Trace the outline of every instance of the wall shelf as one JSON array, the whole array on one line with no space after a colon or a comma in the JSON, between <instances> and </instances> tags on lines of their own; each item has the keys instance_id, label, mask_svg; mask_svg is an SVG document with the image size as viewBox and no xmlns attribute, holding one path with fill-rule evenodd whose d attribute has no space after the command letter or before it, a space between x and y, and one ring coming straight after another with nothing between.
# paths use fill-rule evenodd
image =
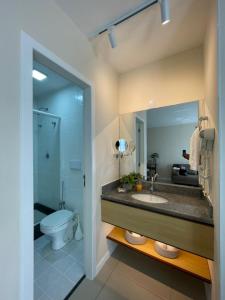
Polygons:
<instances>
[{"instance_id":1,"label":"wall shelf","mask_svg":"<svg viewBox=\"0 0 225 300\"><path fill-rule=\"evenodd\" d=\"M116 227L108 234L107 238L113 241L123 245L130 248L143 254L159 261L165 263L185 272L190 274L208 283L211 283L211 278L207 259L204 258L186 251L180 250L180 254L179 257L175 259L171 259L163 257L158 254L157 253L154 248L154 240L148 238L147 241L144 245L133 245L127 242L124 237L125 230L118 227Z\"/></svg>"}]
</instances>

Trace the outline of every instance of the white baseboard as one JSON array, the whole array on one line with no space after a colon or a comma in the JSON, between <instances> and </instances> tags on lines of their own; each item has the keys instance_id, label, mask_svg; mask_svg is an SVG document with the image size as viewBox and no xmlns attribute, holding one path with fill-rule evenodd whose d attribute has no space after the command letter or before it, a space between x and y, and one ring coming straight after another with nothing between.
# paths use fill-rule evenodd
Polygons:
<instances>
[{"instance_id":1,"label":"white baseboard","mask_svg":"<svg viewBox=\"0 0 225 300\"><path fill-rule=\"evenodd\" d=\"M101 259L97 265L96 268L96 277L98 274L99 273L106 262L112 254L116 248L117 246L117 244L112 242L109 248L105 254Z\"/></svg>"}]
</instances>

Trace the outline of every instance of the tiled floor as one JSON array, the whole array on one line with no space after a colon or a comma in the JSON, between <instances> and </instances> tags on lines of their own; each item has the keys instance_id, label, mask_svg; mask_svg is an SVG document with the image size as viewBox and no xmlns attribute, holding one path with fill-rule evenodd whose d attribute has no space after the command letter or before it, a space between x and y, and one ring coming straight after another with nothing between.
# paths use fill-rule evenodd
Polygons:
<instances>
[{"instance_id":1,"label":"tiled floor","mask_svg":"<svg viewBox=\"0 0 225 300\"><path fill-rule=\"evenodd\" d=\"M197 300L206 300L205 294L204 283L197 279L196 279L191 276L152 259L121 246L119 246L111 257L107 262L95 280L91 281L86 278L75 291L69 299L70 300L134 300L188 300L192 299Z\"/></svg>"},{"instance_id":2,"label":"tiled floor","mask_svg":"<svg viewBox=\"0 0 225 300\"><path fill-rule=\"evenodd\" d=\"M73 240L67 244L64 248L56 251L52 250L50 244L50 240L45 236L43 236L38 239L34 241L34 300L63 300L84 274L83 263L83 241L77 241Z\"/></svg>"},{"instance_id":3,"label":"tiled floor","mask_svg":"<svg viewBox=\"0 0 225 300\"><path fill-rule=\"evenodd\" d=\"M47 215L43 213L36 209L34 209L34 225L39 224L42 219Z\"/></svg>"}]
</instances>

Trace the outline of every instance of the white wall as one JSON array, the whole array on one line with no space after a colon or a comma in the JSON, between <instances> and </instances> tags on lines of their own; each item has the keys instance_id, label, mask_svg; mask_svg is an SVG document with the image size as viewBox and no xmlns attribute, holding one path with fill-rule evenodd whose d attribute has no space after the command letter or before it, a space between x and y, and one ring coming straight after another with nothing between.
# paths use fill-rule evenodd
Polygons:
<instances>
[{"instance_id":1,"label":"white wall","mask_svg":"<svg viewBox=\"0 0 225 300\"><path fill-rule=\"evenodd\" d=\"M218 150L218 100L217 77L217 0L212 0L211 3L210 16L206 33L205 41L204 46L204 78L205 100L205 112L209 118L208 126L215 128L216 132L213 154L211 164L211 176L212 188L210 192L210 197L212 201L214 210L215 236L215 241L214 245L215 249L215 258L213 279L212 292L212 299L219 300L219 268L220 262L219 258L222 253L220 255L220 242L219 229L220 211L218 178L219 178Z\"/></svg>"},{"instance_id":2,"label":"white wall","mask_svg":"<svg viewBox=\"0 0 225 300\"><path fill-rule=\"evenodd\" d=\"M224 155L225 151L225 38L224 40L225 32L225 1L221 0L218 0L218 79L219 101L219 155L219 165L224 167L225 163L225 159ZM224 257L225 249L225 220L224 216L225 206L225 175L223 167L220 167L220 179L219 177L220 185L220 206L220 233L219 231L220 239L220 287L221 299L225 299L225 255Z\"/></svg>"},{"instance_id":3,"label":"white wall","mask_svg":"<svg viewBox=\"0 0 225 300\"><path fill-rule=\"evenodd\" d=\"M121 114L131 112L157 107L159 107L186 102L194 101L197 99L202 99L204 95L203 68L203 56L202 47L183 52L167 58L120 75L119 96L119 110Z\"/></svg>"},{"instance_id":4,"label":"white wall","mask_svg":"<svg viewBox=\"0 0 225 300\"><path fill-rule=\"evenodd\" d=\"M2 30L0 31L1 49L0 63L1 67L0 77L1 87L1 104L0 117L1 143L5 146L1 148L1 192L2 206L0 215L1 237L4 242L1 246L0 267L5 273L0 275L0 289L1 299L14 300L19 299L20 265L20 255L19 251L20 243L20 201L19 197L20 191L19 187L20 181L19 175L20 121L20 33L22 29L40 43L87 77L93 81L95 90L95 148L96 154L94 159L96 176L96 199L95 211L97 227L97 262L104 256L108 249L104 233L110 228L100 222L100 202L101 184L118 178L118 161L112 159L108 147L114 139L118 138L118 129L117 76L110 66L104 63L100 57L96 57L88 41L66 15L50 0L45 1L27 0L18 1L10 0L2 2L0 13L0 23Z\"/></svg>"},{"instance_id":5,"label":"white wall","mask_svg":"<svg viewBox=\"0 0 225 300\"><path fill-rule=\"evenodd\" d=\"M1 73L0 71L1 93L0 128L1 142L4 147L1 147L0 163L1 163L0 173L1 191L1 202L0 223L2 243L0 250L0 267L1 271L0 278L0 290L1 298L11 300L18 299L19 291L19 261L20 257L19 248L20 237L19 222L20 205L19 198L19 144L20 139L19 134L19 112L20 106L19 102L20 92L19 44L20 40L18 24L17 7L17 0L2 3L0 11L0 26L6 30L0 30L0 36L1 44L0 49L1 53L0 57Z\"/></svg>"},{"instance_id":6,"label":"white wall","mask_svg":"<svg viewBox=\"0 0 225 300\"><path fill-rule=\"evenodd\" d=\"M189 162L182 157L182 150L186 149L189 154L190 137L194 131L196 124L185 124L181 125L164 127L148 128L148 147L147 145L148 152L148 159L152 153L159 153L159 159L157 159L158 165L157 171L159 174L159 179L169 181L171 180L171 168L173 164L180 163L186 164Z\"/></svg>"}]
</instances>

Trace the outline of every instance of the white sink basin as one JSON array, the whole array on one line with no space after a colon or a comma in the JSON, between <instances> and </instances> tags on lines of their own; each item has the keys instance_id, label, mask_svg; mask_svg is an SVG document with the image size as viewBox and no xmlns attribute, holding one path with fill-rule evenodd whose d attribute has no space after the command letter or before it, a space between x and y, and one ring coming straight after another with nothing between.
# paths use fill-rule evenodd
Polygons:
<instances>
[{"instance_id":1,"label":"white sink basin","mask_svg":"<svg viewBox=\"0 0 225 300\"><path fill-rule=\"evenodd\" d=\"M135 194L131 196L133 197L131 198L133 198L140 201L148 203L152 203L159 204L166 203L169 201L164 198L156 195L148 194Z\"/></svg>"}]
</instances>

